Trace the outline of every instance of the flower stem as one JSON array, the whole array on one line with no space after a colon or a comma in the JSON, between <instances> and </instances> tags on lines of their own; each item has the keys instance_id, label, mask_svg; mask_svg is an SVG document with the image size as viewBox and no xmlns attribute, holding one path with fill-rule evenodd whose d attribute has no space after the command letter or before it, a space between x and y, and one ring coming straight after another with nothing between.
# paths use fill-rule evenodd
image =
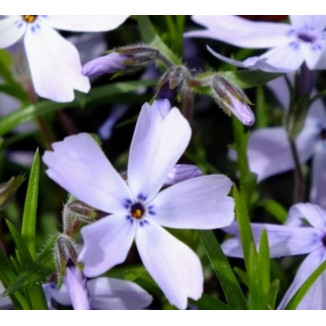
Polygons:
<instances>
[{"instance_id":1,"label":"flower stem","mask_svg":"<svg viewBox=\"0 0 326 326\"><path fill-rule=\"evenodd\" d=\"M294 186L293 203L303 202L304 200L304 193L305 189L304 184L304 179L300 162L296 145L295 141L290 137L289 136L289 141L292 155L294 162L294 178L295 176Z\"/></svg>"}]
</instances>

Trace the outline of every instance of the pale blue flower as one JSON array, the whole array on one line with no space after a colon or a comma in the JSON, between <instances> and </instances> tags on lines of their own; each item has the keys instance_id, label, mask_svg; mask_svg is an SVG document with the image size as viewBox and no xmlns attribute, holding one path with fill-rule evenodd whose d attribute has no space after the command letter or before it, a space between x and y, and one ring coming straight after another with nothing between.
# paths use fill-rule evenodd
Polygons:
<instances>
[{"instance_id":1,"label":"pale blue flower","mask_svg":"<svg viewBox=\"0 0 326 326\"><path fill-rule=\"evenodd\" d=\"M268 224L258 223L251 223L252 229L257 248L263 228L267 231L271 257L284 257L288 256L308 254L300 266L290 287L286 293L277 309L284 309L288 302L300 287L326 258L326 211L317 205L306 203L300 203L291 207L288 218L285 225ZM297 309L326 309L326 272L324 272L315 282L300 303ZM226 256L243 258L242 248L239 236L239 229L237 223L233 223L228 227L224 228L225 231L237 236L226 241L222 244L222 248Z\"/></svg>"},{"instance_id":2,"label":"pale blue flower","mask_svg":"<svg viewBox=\"0 0 326 326\"><path fill-rule=\"evenodd\" d=\"M325 28L326 26L326 16L322 15L289 15L290 23L256 22L252 21L236 16L230 16L226 15L222 16L205 16L195 15L191 18L199 24L205 26L207 30L201 30L191 31L185 34L186 37L199 37L210 38L225 42L243 48L269 49L268 51L259 56L248 58L245 61L241 62L227 58L211 51L216 56L220 59L241 67L257 69L273 72L282 72L296 71L304 62L310 70L326 69L326 50L325 52L326 38Z\"/></svg>"},{"instance_id":3,"label":"pale blue flower","mask_svg":"<svg viewBox=\"0 0 326 326\"><path fill-rule=\"evenodd\" d=\"M50 283L43 286L48 302L49 307L52 307L51 301L53 300L61 305L72 306L74 310L87 310L91 309L102 310L114 310L137 309L141 309L150 305L152 301L152 297L144 290L134 282L105 277L101 277L92 279L87 279L83 273L74 264L66 267L66 273L63 278L63 284L58 292L56 283Z\"/></svg>"},{"instance_id":4,"label":"pale blue flower","mask_svg":"<svg viewBox=\"0 0 326 326\"><path fill-rule=\"evenodd\" d=\"M309 109L307 117L302 130L299 134L295 141L300 161L302 164L312 157L313 159L311 172L312 176L312 185L310 195L310 201L326 208L326 190L325 186L326 182L326 116L325 107L322 100L316 100ZM247 151L248 162L250 170L257 175L259 182L271 176L290 170L294 168L294 163L287 134L284 127L268 127L253 131L249 137ZM290 99L289 90L283 77L272 81L269 86L274 93L284 109L289 108Z\"/></svg>"},{"instance_id":5,"label":"pale blue flower","mask_svg":"<svg viewBox=\"0 0 326 326\"><path fill-rule=\"evenodd\" d=\"M234 218L234 200L227 196L233 183L228 178L222 175L199 176L173 185L159 192L172 169L188 145L191 135L190 125L177 108L170 108L168 100L161 100L150 105L144 104L139 115L130 149L126 183L114 169L92 137L86 133L68 137L64 141L52 144L54 152L45 152L43 160L49 168L46 174L82 202L109 214L98 221L82 228L81 232L84 242L84 247L78 258L84 264L84 272L87 277L97 276L125 260L134 239L142 261L149 273L161 288L170 303L181 309L186 309L188 296L196 301L201 297L203 289L203 274L200 260L192 250L167 232L163 227L199 229L209 229L222 227L230 224Z\"/></svg>"},{"instance_id":6,"label":"pale blue flower","mask_svg":"<svg viewBox=\"0 0 326 326\"><path fill-rule=\"evenodd\" d=\"M75 46L61 36L55 29L71 31L88 31L88 32L112 30L122 24L128 16L67 16L25 15L17 15L13 16L8 16L0 20L0 48L6 48L14 44L23 38L24 46L35 91L39 96L59 102L71 102L74 98L74 90L85 92L89 92L90 86L88 78L81 74L82 68L78 52Z\"/></svg>"}]
</instances>

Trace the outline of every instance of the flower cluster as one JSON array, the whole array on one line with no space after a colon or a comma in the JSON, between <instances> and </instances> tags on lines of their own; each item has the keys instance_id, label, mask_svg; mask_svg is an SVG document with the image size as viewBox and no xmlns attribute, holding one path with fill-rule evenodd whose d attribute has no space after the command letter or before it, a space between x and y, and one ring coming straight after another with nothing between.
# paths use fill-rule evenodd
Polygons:
<instances>
[{"instance_id":1,"label":"flower cluster","mask_svg":"<svg viewBox=\"0 0 326 326\"><path fill-rule=\"evenodd\" d=\"M325 309L326 271L326 114L323 99L326 62L326 16L261 16L252 18L237 16L183 16L153 17L141 15L101 16L16 15L0 17L0 210L0 308L31 309L117 310L136 309ZM243 258L245 263L238 266L239 261L228 257Z\"/></svg>"}]
</instances>

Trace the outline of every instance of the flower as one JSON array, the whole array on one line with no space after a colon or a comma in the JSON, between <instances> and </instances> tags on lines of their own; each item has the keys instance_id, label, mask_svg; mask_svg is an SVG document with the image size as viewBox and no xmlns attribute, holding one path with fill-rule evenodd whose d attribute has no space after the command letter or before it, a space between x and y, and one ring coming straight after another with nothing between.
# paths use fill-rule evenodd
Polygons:
<instances>
[{"instance_id":1,"label":"flower","mask_svg":"<svg viewBox=\"0 0 326 326\"><path fill-rule=\"evenodd\" d=\"M292 283L278 307L278 309L284 309L288 302L300 287L306 280L326 258L326 211L317 205L306 203L300 203L291 207L288 218L285 225L280 225L257 223L251 223L254 238L257 246L263 229L267 231L271 257L282 257L286 256L308 254L300 266ZM326 302L325 298L326 272L324 272L315 282L300 303L297 309L326 309ZM236 257L243 257L242 249L239 238L237 237L225 241L222 245L222 249L227 256ZM225 231L238 236L239 232L237 223L234 223L228 227L224 228Z\"/></svg>"},{"instance_id":2,"label":"flower","mask_svg":"<svg viewBox=\"0 0 326 326\"><path fill-rule=\"evenodd\" d=\"M326 208L326 194L325 190L326 174L325 170L326 160L326 117L325 108L322 100L316 100L309 109L303 129L298 136L295 141L299 157L301 163L306 162L309 158L313 157L312 172L312 185L310 195L310 201ZM256 130L249 136L247 152L248 161L250 170L258 176L258 181L261 181L271 176L290 170L294 168L294 163L287 134L283 127L269 127ZM272 81L269 85L284 108L289 108L289 92L284 77Z\"/></svg>"},{"instance_id":3,"label":"flower","mask_svg":"<svg viewBox=\"0 0 326 326\"><path fill-rule=\"evenodd\" d=\"M242 62L226 58L218 54L216 56L221 59L233 64L267 71L282 72L296 71L304 62L310 70L321 69L326 69L326 53L325 49L326 39L325 26L326 28L326 16L320 15L289 15L290 23L255 22L236 16L205 16L195 15L191 17L196 23L206 26L207 30L191 31L185 34L186 37L204 37L219 40L239 47L260 49L269 48L270 50L257 57L251 57Z\"/></svg>"},{"instance_id":4,"label":"flower","mask_svg":"<svg viewBox=\"0 0 326 326\"><path fill-rule=\"evenodd\" d=\"M84 133L74 136L67 137L64 141L53 144L54 152L46 152L43 157L43 161L49 167L46 174L82 202L109 214L107 216L81 229L84 245L78 260L84 263L84 272L87 277L97 276L125 260L134 238L142 261L150 274L161 288L169 301L181 310L187 307L187 298L199 299L203 290L203 274L200 261L193 251L166 231L161 227L207 229L223 227L230 224L234 218L234 200L227 196L232 184L226 176L218 175L200 176L180 182L159 192L168 175L184 151L191 137L190 125L177 108L170 108L168 100L154 101L152 105L144 104L139 115L130 149L127 175L129 183L125 182L112 166L91 136ZM169 106L170 110L164 110Z\"/></svg>"},{"instance_id":5,"label":"flower","mask_svg":"<svg viewBox=\"0 0 326 326\"><path fill-rule=\"evenodd\" d=\"M63 279L64 283L58 292L56 283L49 283L44 285L44 289L48 302L49 307L51 307L51 299L63 305L69 306L72 305L75 310L87 310L91 309L104 310L142 309L150 305L152 301L152 297L148 293L135 283L128 281L105 277L101 277L93 279L87 280L83 273L75 266L71 265L66 268L66 273Z\"/></svg>"},{"instance_id":6,"label":"flower","mask_svg":"<svg viewBox=\"0 0 326 326\"><path fill-rule=\"evenodd\" d=\"M88 78L81 74L82 69L78 52L74 45L69 42L59 35L54 29L73 31L105 31L114 29L124 22L128 16L66 16L24 15L16 16L8 16L0 20L0 31L1 35L0 44L0 48L6 48L12 45L18 41L23 37L24 46L28 62L35 91L39 96L59 102L71 102L74 98L74 90L78 90L82 92L88 92L90 87Z\"/></svg>"}]
</instances>

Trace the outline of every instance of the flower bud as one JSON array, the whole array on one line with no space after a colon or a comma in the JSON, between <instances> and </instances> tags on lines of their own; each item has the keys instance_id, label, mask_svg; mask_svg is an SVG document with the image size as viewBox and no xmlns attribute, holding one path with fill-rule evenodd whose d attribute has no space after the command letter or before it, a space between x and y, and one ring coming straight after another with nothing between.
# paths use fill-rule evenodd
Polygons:
<instances>
[{"instance_id":1,"label":"flower bud","mask_svg":"<svg viewBox=\"0 0 326 326\"><path fill-rule=\"evenodd\" d=\"M185 67L181 66L172 66L163 76L157 86L158 90L156 96L157 99L163 99L161 98L169 99L170 103L173 103L175 99L181 91L184 85L186 78L188 72Z\"/></svg>"},{"instance_id":2,"label":"flower bud","mask_svg":"<svg viewBox=\"0 0 326 326\"><path fill-rule=\"evenodd\" d=\"M4 183L0 184L0 208L4 208L13 198L17 190L22 183L25 179L24 176L20 175L16 177L13 177L8 181Z\"/></svg>"},{"instance_id":3,"label":"flower bud","mask_svg":"<svg viewBox=\"0 0 326 326\"><path fill-rule=\"evenodd\" d=\"M211 86L213 98L217 101L218 105L229 115L234 114L244 125L252 125L255 121L255 117L249 106L248 107L249 100L243 91L231 83L221 76L215 75L212 80Z\"/></svg>"},{"instance_id":4,"label":"flower bud","mask_svg":"<svg viewBox=\"0 0 326 326\"><path fill-rule=\"evenodd\" d=\"M129 73L145 67L157 59L159 55L159 51L147 46L129 46L127 47L120 47L115 49L111 51L106 55L95 59L85 64L82 70L82 74L86 76L98 76L104 74L125 73Z\"/></svg>"},{"instance_id":5,"label":"flower bud","mask_svg":"<svg viewBox=\"0 0 326 326\"><path fill-rule=\"evenodd\" d=\"M88 62L83 66L82 73L85 76L97 76L105 74L112 74L120 70L124 70L124 61L128 59L128 56L122 55L118 53L113 52L106 55L92 60Z\"/></svg>"}]
</instances>

